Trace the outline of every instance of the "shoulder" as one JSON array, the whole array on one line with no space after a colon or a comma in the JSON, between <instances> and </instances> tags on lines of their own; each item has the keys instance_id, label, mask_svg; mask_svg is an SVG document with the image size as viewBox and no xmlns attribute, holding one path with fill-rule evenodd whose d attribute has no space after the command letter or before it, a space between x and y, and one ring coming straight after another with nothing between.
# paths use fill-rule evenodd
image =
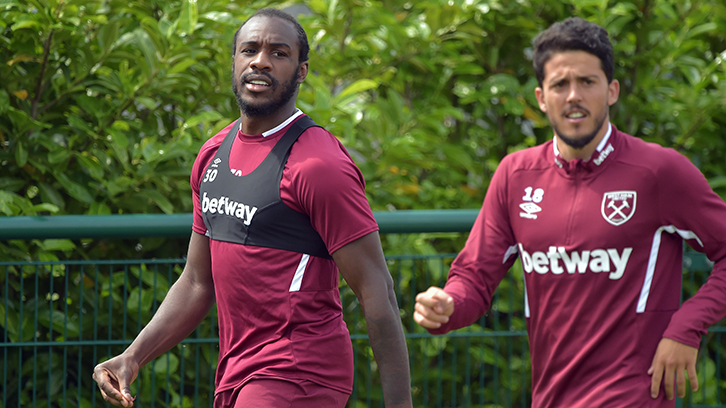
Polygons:
<instances>
[{"instance_id":1,"label":"shoulder","mask_svg":"<svg viewBox=\"0 0 726 408\"><path fill-rule=\"evenodd\" d=\"M307 129L300 136L292 147L288 163L291 168L308 171L336 171L342 167L356 166L345 148L339 140L331 133L323 127L315 126Z\"/></svg>"},{"instance_id":2,"label":"shoulder","mask_svg":"<svg viewBox=\"0 0 726 408\"><path fill-rule=\"evenodd\" d=\"M293 147L294 150L299 150L299 154L303 152L308 155L314 157L325 157L331 154L338 156L339 155L348 156L347 152L338 138L331 133L326 129L318 125L308 128L298 139L296 143Z\"/></svg>"},{"instance_id":3,"label":"shoulder","mask_svg":"<svg viewBox=\"0 0 726 408\"><path fill-rule=\"evenodd\" d=\"M342 144L332 133L321 127L309 127L298 139L292 147L286 166L291 180L318 192L332 192L350 189L364 189L365 183L362 174Z\"/></svg>"},{"instance_id":4,"label":"shoulder","mask_svg":"<svg viewBox=\"0 0 726 408\"><path fill-rule=\"evenodd\" d=\"M211 152L212 156L219 147L228 133L237 121L233 121L233 122L226 126L216 134L206 141L202 146L199 152L198 156L206 156Z\"/></svg>"},{"instance_id":5,"label":"shoulder","mask_svg":"<svg viewBox=\"0 0 726 408\"><path fill-rule=\"evenodd\" d=\"M554 166L554 156L552 139L542 144L510 153L503 158L500 163L499 168L512 172L523 170L540 170Z\"/></svg>"},{"instance_id":6,"label":"shoulder","mask_svg":"<svg viewBox=\"0 0 726 408\"><path fill-rule=\"evenodd\" d=\"M657 176L662 177L669 177L673 175L686 174L694 172L701 174L700 172L688 157L674 149L669 147L662 146L656 143L646 141L640 138L618 131L619 144L623 151L618 157L618 161L627 162L635 166L647 168Z\"/></svg>"},{"instance_id":7,"label":"shoulder","mask_svg":"<svg viewBox=\"0 0 726 408\"><path fill-rule=\"evenodd\" d=\"M215 135L206 141L202 146L194 162L192 172L192 184L195 184L195 180L197 180L214 156L225 137L236 122L237 121L231 123L221 130Z\"/></svg>"}]
</instances>

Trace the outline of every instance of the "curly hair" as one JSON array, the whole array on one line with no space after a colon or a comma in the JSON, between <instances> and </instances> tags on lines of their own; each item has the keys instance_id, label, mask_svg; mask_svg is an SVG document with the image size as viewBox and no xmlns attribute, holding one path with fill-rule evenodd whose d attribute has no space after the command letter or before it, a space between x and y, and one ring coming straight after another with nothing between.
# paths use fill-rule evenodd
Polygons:
<instances>
[{"instance_id":1,"label":"curly hair","mask_svg":"<svg viewBox=\"0 0 726 408\"><path fill-rule=\"evenodd\" d=\"M598 57L601 62L601 67L604 72L609 84L613 79L614 65L613 48L606 30L600 26L578 17L571 17L552 25L536 37L533 42L533 65L538 83L541 88L544 78L544 66L552 55L559 52L572 51L584 51Z\"/></svg>"},{"instance_id":2,"label":"curly hair","mask_svg":"<svg viewBox=\"0 0 726 408\"><path fill-rule=\"evenodd\" d=\"M236 52L236 46L239 32L243 26L253 18L259 16L279 18L291 22L295 27L297 32L300 51L299 50L298 64L309 60L309 45L307 36L305 31L303 28L295 18L289 14L283 11L276 9L268 8L266 9L261 9L244 21L235 33L233 38L232 55L234 56Z\"/></svg>"}]
</instances>

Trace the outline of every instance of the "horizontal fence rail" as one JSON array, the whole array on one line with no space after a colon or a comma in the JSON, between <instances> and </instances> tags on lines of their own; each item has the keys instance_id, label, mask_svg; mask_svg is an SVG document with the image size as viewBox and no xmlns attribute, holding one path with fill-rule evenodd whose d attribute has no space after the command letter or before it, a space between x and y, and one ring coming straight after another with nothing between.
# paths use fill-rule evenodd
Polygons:
<instances>
[{"instance_id":1,"label":"horizontal fence rail","mask_svg":"<svg viewBox=\"0 0 726 408\"><path fill-rule=\"evenodd\" d=\"M94 365L121 352L147 323L184 267L185 259L162 259L154 260L100 260L44 262L0 262L0 324L3 328L0 346L0 407L86 407L106 406L91 377ZM518 261L497 289L490 311L473 326L441 336L431 336L412 320L415 295L432 285L443 286L454 254L387 254L386 260L393 279L410 357L414 407L529 407L531 403L530 363L523 306L522 271ZM186 340L142 369L132 388L138 407L211 407L218 348L216 309ZM0 219L0 239L124 237L155 236L189 236L191 229L191 215L162 215L23 217ZM365 321L354 293L341 281L341 299L355 354L355 383L348 407L383 407L377 368L368 341ZM700 389L677 404L690 407L723 407L726 402L726 366L724 344L726 327L722 324L710 328L700 349L698 368ZM402 234L469 231L479 210L374 212L382 232ZM688 250L684 258L683 297L687 298L705 282L712 264L700 254ZM29 231L9 231L18 227L36 231L28 237Z\"/></svg>"},{"instance_id":2,"label":"horizontal fence rail","mask_svg":"<svg viewBox=\"0 0 726 408\"><path fill-rule=\"evenodd\" d=\"M183 237L191 235L192 213L185 214L129 214L107 215L73 215L0 217L0 240L66 238L70 239L93 238L129 238L152 237ZM406 210L373 212L382 233L456 232L464 232L470 229L479 211L474 209L467 210Z\"/></svg>"}]
</instances>

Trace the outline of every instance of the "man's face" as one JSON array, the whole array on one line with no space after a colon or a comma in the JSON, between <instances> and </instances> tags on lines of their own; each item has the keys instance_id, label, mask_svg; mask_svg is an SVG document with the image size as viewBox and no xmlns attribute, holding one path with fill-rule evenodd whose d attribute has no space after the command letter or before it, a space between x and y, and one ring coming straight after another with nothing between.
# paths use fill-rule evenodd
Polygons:
<instances>
[{"instance_id":1,"label":"man's face","mask_svg":"<svg viewBox=\"0 0 726 408\"><path fill-rule=\"evenodd\" d=\"M608 108L618 100L619 84L617 80L608 82L598 57L583 51L566 51L553 54L544 66L544 76L542 87L534 90L541 110L546 113L557 137L573 149L582 149L595 139L598 143L607 130Z\"/></svg>"},{"instance_id":2,"label":"man's face","mask_svg":"<svg viewBox=\"0 0 726 408\"><path fill-rule=\"evenodd\" d=\"M292 23L279 18L259 16L248 21L239 31L233 61L233 71L232 76L233 90L242 113L248 117L267 117L289 103L293 103L299 84L303 82L307 74L308 62L298 63L299 47L296 30Z\"/></svg>"}]
</instances>

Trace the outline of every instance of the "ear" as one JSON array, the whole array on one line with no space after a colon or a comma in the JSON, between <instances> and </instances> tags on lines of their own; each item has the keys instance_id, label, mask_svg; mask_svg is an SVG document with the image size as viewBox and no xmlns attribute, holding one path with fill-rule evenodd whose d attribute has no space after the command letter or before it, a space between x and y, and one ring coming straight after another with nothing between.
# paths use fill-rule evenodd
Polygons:
<instances>
[{"instance_id":1,"label":"ear","mask_svg":"<svg viewBox=\"0 0 726 408\"><path fill-rule=\"evenodd\" d=\"M620 88L619 81L615 79L613 79L608 85L608 105L611 106L618 100L619 96L619 92Z\"/></svg>"},{"instance_id":2,"label":"ear","mask_svg":"<svg viewBox=\"0 0 726 408\"><path fill-rule=\"evenodd\" d=\"M546 113L547 112L546 105L544 101L544 92L542 88L541 87L537 87L536 89L535 87L535 94L539 107L541 111Z\"/></svg>"},{"instance_id":3,"label":"ear","mask_svg":"<svg viewBox=\"0 0 726 408\"><path fill-rule=\"evenodd\" d=\"M308 73L309 65L307 61L304 62L299 65L299 70L297 82L299 84L303 83L306 78Z\"/></svg>"}]
</instances>

